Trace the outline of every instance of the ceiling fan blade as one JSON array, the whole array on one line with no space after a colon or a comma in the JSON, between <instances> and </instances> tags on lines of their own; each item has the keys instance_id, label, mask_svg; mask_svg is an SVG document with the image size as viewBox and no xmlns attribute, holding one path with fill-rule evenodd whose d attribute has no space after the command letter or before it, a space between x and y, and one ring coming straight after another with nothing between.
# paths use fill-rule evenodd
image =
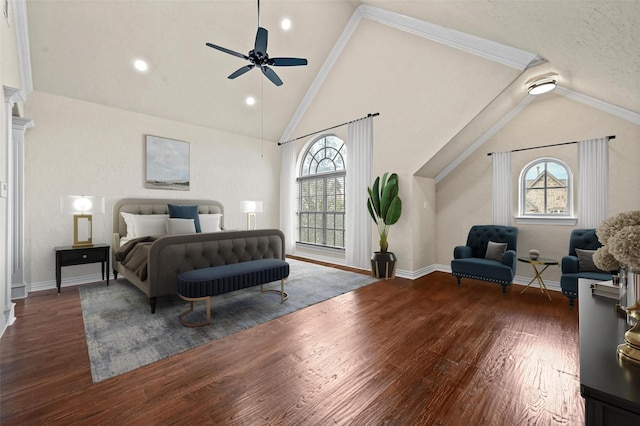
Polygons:
<instances>
[{"instance_id":1,"label":"ceiling fan blade","mask_svg":"<svg viewBox=\"0 0 640 426\"><path fill-rule=\"evenodd\" d=\"M228 76L229 79L235 79L235 78L240 76L254 68L255 65L251 64L240 68Z\"/></svg>"},{"instance_id":2,"label":"ceiling fan blade","mask_svg":"<svg viewBox=\"0 0 640 426\"><path fill-rule=\"evenodd\" d=\"M263 74L272 82L277 86L281 86L283 83L281 79L278 76L272 69L265 65L261 67Z\"/></svg>"},{"instance_id":3,"label":"ceiling fan blade","mask_svg":"<svg viewBox=\"0 0 640 426\"><path fill-rule=\"evenodd\" d=\"M215 45L211 43L206 43L206 45L210 47L221 51L240 58L247 60L249 59L249 57L245 55L220 46Z\"/></svg>"},{"instance_id":4,"label":"ceiling fan blade","mask_svg":"<svg viewBox=\"0 0 640 426\"><path fill-rule=\"evenodd\" d=\"M257 31L256 36L254 50L257 56L262 57L267 56L267 52L268 32L265 28L259 27Z\"/></svg>"},{"instance_id":5,"label":"ceiling fan blade","mask_svg":"<svg viewBox=\"0 0 640 426\"><path fill-rule=\"evenodd\" d=\"M298 66L307 65L307 59L301 58L277 57L279 58L270 58L269 65L278 66Z\"/></svg>"}]
</instances>

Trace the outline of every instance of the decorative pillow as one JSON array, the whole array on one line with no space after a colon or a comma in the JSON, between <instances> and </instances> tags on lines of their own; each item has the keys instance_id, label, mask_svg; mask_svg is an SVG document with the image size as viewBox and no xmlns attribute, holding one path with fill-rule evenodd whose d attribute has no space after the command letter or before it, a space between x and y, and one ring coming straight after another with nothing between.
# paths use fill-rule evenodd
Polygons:
<instances>
[{"instance_id":1,"label":"decorative pillow","mask_svg":"<svg viewBox=\"0 0 640 426\"><path fill-rule=\"evenodd\" d=\"M488 259L495 260L499 262L503 261L504 254L507 248L507 243L497 243L489 240L487 247L485 258Z\"/></svg>"},{"instance_id":2,"label":"decorative pillow","mask_svg":"<svg viewBox=\"0 0 640 426\"><path fill-rule=\"evenodd\" d=\"M166 230L166 234L186 234L195 233L195 225L193 219L186 219L170 218L165 220Z\"/></svg>"},{"instance_id":3,"label":"decorative pillow","mask_svg":"<svg viewBox=\"0 0 640 426\"><path fill-rule=\"evenodd\" d=\"M199 217L199 210L197 205L187 206L168 204L169 214L170 218L174 218L193 219L194 221L195 229L197 233L201 232Z\"/></svg>"},{"instance_id":4,"label":"decorative pillow","mask_svg":"<svg viewBox=\"0 0 640 426\"><path fill-rule=\"evenodd\" d=\"M135 234L135 238L138 238L147 236L162 235L166 234L165 220L167 219L166 215L133 215Z\"/></svg>"},{"instance_id":5,"label":"decorative pillow","mask_svg":"<svg viewBox=\"0 0 640 426\"><path fill-rule=\"evenodd\" d=\"M220 225L222 214L200 214L199 219L201 228L201 232L206 233L222 231Z\"/></svg>"},{"instance_id":6,"label":"decorative pillow","mask_svg":"<svg viewBox=\"0 0 640 426\"><path fill-rule=\"evenodd\" d=\"M603 272L594 264L593 259L593 255L596 250L585 250L576 248L575 250L578 258L579 266L579 272Z\"/></svg>"}]
</instances>

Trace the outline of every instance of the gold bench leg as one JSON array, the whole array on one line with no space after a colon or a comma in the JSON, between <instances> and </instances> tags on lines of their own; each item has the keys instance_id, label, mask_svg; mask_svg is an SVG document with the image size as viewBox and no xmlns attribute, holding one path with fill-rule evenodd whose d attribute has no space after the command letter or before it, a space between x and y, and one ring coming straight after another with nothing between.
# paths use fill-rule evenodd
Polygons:
<instances>
[{"instance_id":1,"label":"gold bench leg","mask_svg":"<svg viewBox=\"0 0 640 426\"><path fill-rule=\"evenodd\" d=\"M281 290L269 289L264 290L263 285L260 285L260 289L261 293L276 293L280 294L281 298L281 303L288 299L288 295L284 290L284 283L285 279L281 279Z\"/></svg>"},{"instance_id":2,"label":"gold bench leg","mask_svg":"<svg viewBox=\"0 0 640 426\"><path fill-rule=\"evenodd\" d=\"M191 327L198 327L205 326L210 324L210 319L211 297L209 296L202 297L196 298L191 298L183 296L178 294L182 299L190 303L190 307L178 315L179 320L184 326ZM206 300L206 321L199 323L191 323L184 320L183 317L187 314L194 311L194 302Z\"/></svg>"}]
</instances>

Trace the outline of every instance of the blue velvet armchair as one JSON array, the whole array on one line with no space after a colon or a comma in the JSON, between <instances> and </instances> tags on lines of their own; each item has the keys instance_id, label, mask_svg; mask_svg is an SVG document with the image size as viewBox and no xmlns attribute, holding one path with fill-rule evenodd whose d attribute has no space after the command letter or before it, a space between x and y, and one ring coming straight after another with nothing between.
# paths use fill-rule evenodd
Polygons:
<instances>
[{"instance_id":1,"label":"blue velvet armchair","mask_svg":"<svg viewBox=\"0 0 640 426\"><path fill-rule=\"evenodd\" d=\"M562 257L561 267L562 273L560 283L562 292L569 300L569 307L573 308L578 295L578 278L586 278L601 281L607 281L612 279L611 273L598 270L593 265L589 265L589 258L583 259L582 266L576 249L583 250L594 251L602 246L597 237L595 229L576 229L571 232L569 247L569 255Z\"/></svg>"},{"instance_id":2,"label":"blue velvet armchair","mask_svg":"<svg viewBox=\"0 0 640 426\"><path fill-rule=\"evenodd\" d=\"M462 277L497 283L501 285L503 294L506 294L507 287L512 284L515 275L517 258L516 254L518 230L516 227L493 225L475 225L469 230L466 246L458 246L454 248L454 258L451 262L452 273L457 279L458 287ZM499 256L497 260L486 258L488 245L490 241L494 243L507 243L503 256Z\"/></svg>"}]
</instances>

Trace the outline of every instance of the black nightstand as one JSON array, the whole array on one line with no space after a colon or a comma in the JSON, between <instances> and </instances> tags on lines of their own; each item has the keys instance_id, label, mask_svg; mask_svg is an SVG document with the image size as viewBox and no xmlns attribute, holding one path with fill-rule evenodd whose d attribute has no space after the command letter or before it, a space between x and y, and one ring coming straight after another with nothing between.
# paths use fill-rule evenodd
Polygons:
<instances>
[{"instance_id":1,"label":"black nightstand","mask_svg":"<svg viewBox=\"0 0 640 426\"><path fill-rule=\"evenodd\" d=\"M110 246L106 244L95 244L90 247L75 247L69 246L55 247L56 257L56 281L58 293L61 291L61 268L67 266L94 263L101 262L102 266L102 279L104 280L106 271L106 284L109 285L109 273L108 273L110 258Z\"/></svg>"}]
</instances>

